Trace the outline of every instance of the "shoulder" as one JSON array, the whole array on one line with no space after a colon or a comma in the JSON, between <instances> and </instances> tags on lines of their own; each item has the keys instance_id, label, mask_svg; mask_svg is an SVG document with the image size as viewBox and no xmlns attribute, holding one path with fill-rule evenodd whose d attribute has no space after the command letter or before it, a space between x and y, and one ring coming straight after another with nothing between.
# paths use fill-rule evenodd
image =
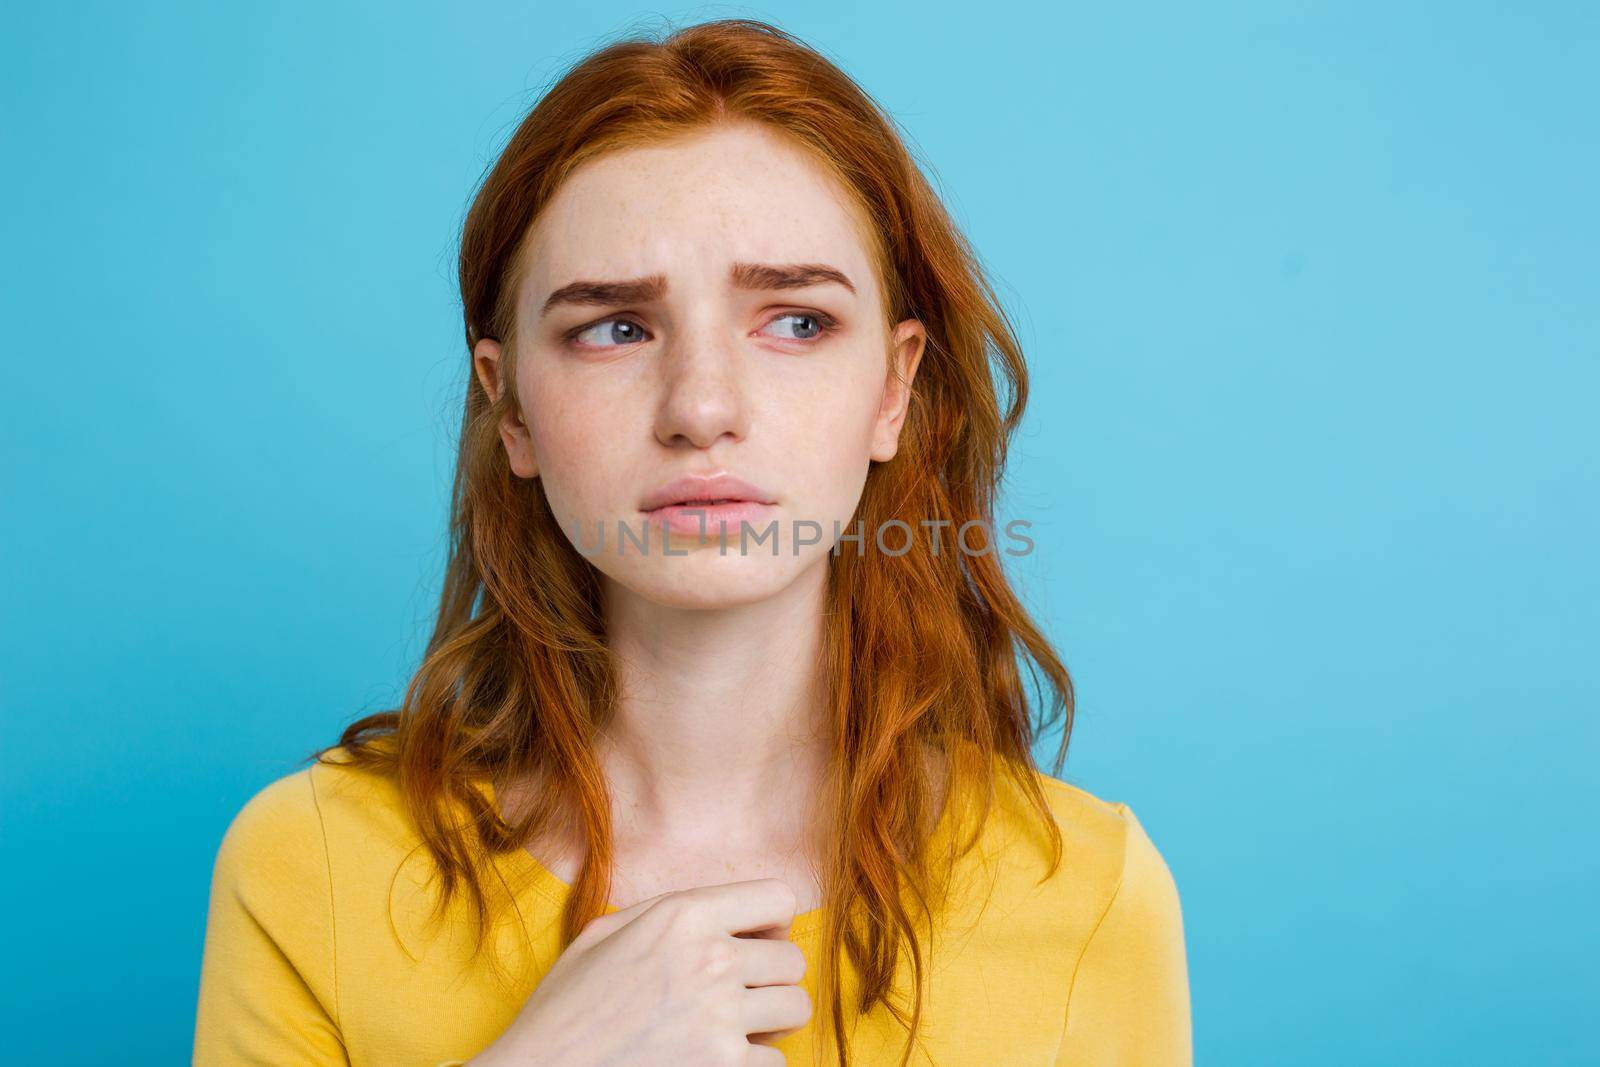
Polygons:
<instances>
[{"instance_id":1,"label":"shoulder","mask_svg":"<svg viewBox=\"0 0 1600 1067\"><path fill-rule=\"evenodd\" d=\"M331 1005L333 918L327 845L308 768L278 777L253 793L231 818L216 853L210 886L205 969L208 986L246 980L232 977L231 972L264 955L287 963Z\"/></svg>"},{"instance_id":2,"label":"shoulder","mask_svg":"<svg viewBox=\"0 0 1600 1067\"><path fill-rule=\"evenodd\" d=\"M1125 803L1102 798L1086 789L1046 774L1036 768L1030 767L1025 770L1039 785L1045 797L1050 813L1065 836L1081 848L1090 849L1119 860L1134 830L1135 821Z\"/></svg>"},{"instance_id":3,"label":"shoulder","mask_svg":"<svg viewBox=\"0 0 1600 1067\"><path fill-rule=\"evenodd\" d=\"M312 856L320 863L324 844L323 830L313 790L310 767L282 776L259 788L231 818L218 851L217 866L219 876L271 876Z\"/></svg>"},{"instance_id":4,"label":"shoulder","mask_svg":"<svg viewBox=\"0 0 1600 1067\"><path fill-rule=\"evenodd\" d=\"M1164 905L1169 897L1175 906L1176 886L1167 863L1141 821L1127 802L1104 799L1083 788L1035 771L1059 826L1081 852L1092 852L1102 860L1105 867L1116 871L1112 892L1144 905Z\"/></svg>"},{"instance_id":5,"label":"shoulder","mask_svg":"<svg viewBox=\"0 0 1600 1067\"><path fill-rule=\"evenodd\" d=\"M385 830L398 836L403 820L397 788L377 776L350 766L343 748L334 748L327 754L335 763L316 762L273 779L250 795L230 820L217 853L215 880L221 885L273 888L289 883L326 882L330 869L340 845L354 838L385 837Z\"/></svg>"},{"instance_id":6,"label":"shoulder","mask_svg":"<svg viewBox=\"0 0 1600 1067\"><path fill-rule=\"evenodd\" d=\"M1089 937L1111 911L1131 922L1171 928L1179 923L1177 888L1168 865L1129 803L1104 798L1082 787L1057 779L1030 765L1019 768L1022 777L1037 785L1061 838L1060 866L1051 874L1049 832L1023 790L997 764L997 781L1000 846L1009 857L1007 863L1026 875L1045 879L1044 892Z\"/></svg>"},{"instance_id":7,"label":"shoulder","mask_svg":"<svg viewBox=\"0 0 1600 1067\"><path fill-rule=\"evenodd\" d=\"M1034 865L1048 860L1049 830L1024 785L1036 787L1044 802L1046 814L1061 836L1062 865L1072 867L1072 879L1081 889L1091 884L1109 895L1121 875L1125 854L1142 830L1126 804L1102 798L1088 790L1053 777L1030 764L1016 764L997 758L995 763L996 815L1008 851L1027 854L1015 860Z\"/></svg>"},{"instance_id":8,"label":"shoulder","mask_svg":"<svg viewBox=\"0 0 1600 1067\"><path fill-rule=\"evenodd\" d=\"M1125 802L1104 800L1082 788L1040 775L1066 836L1088 847L1096 858L1096 902L1084 917L1089 925L1072 942L1072 965L1067 987L1069 1007L1060 1062L1095 1062L1183 1064L1192 1063L1188 980L1183 916L1177 886L1166 861L1132 808Z\"/></svg>"},{"instance_id":9,"label":"shoulder","mask_svg":"<svg viewBox=\"0 0 1600 1067\"><path fill-rule=\"evenodd\" d=\"M279 776L257 789L232 816L216 853L211 884L196 1029L196 1062L238 1058L250 1044L257 1062L271 1044L271 1060L322 1061L338 1043L339 1000L334 889L324 815L319 798L319 768L315 765Z\"/></svg>"},{"instance_id":10,"label":"shoulder","mask_svg":"<svg viewBox=\"0 0 1600 1067\"><path fill-rule=\"evenodd\" d=\"M1091 864L1097 873L1092 921L1078 951L1073 984L1077 1000L1145 998L1161 1017L1177 1023L1187 1019L1187 972L1183 915L1177 886L1168 863L1128 803L1103 799L1078 786L1038 774L1065 838L1075 843L1080 857L1093 856ZM1091 991L1124 990L1102 996Z\"/></svg>"},{"instance_id":11,"label":"shoulder","mask_svg":"<svg viewBox=\"0 0 1600 1067\"><path fill-rule=\"evenodd\" d=\"M1033 774L1041 784L1058 824L1081 845L1115 858L1125 880L1131 875L1135 880L1144 881L1158 875L1170 876L1165 861L1140 820L1128 803L1104 799L1083 788L1034 770Z\"/></svg>"}]
</instances>

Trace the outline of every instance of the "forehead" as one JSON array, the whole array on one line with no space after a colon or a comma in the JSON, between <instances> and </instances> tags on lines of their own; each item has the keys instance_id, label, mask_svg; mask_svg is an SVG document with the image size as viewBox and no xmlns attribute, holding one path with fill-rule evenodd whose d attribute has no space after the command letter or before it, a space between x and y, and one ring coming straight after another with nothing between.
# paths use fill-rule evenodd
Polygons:
<instances>
[{"instance_id":1,"label":"forehead","mask_svg":"<svg viewBox=\"0 0 1600 1067\"><path fill-rule=\"evenodd\" d=\"M535 222L526 250L522 305L536 307L547 293L575 279L622 279L665 273L671 286L726 283L729 265L735 262L817 262L837 266L853 279L862 298L874 299L878 284L865 240L864 221L848 191L804 149L755 124L740 124L697 133L662 144L613 151L583 164L569 176Z\"/></svg>"}]
</instances>

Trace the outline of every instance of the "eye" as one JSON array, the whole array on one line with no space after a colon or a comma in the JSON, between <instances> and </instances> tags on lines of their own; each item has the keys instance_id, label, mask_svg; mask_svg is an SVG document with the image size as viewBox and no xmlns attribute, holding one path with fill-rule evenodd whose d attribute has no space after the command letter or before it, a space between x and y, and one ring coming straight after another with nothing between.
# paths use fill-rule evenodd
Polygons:
<instances>
[{"instance_id":1,"label":"eye","mask_svg":"<svg viewBox=\"0 0 1600 1067\"><path fill-rule=\"evenodd\" d=\"M643 339L645 332L643 327L629 319L621 318L610 318L588 325L568 334L568 340L580 342L587 347L614 347L610 342L620 345L635 343ZM594 340L584 339L592 334L596 336Z\"/></svg>"},{"instance_id":2,"label":"eye","mask_svg":"<svg viewBox=\"0 0 1600 1067\"><path fill-rule=\"evenodd\" d=\"M782 339L802 341L814 341L830 333L839 326L836 320L822 312L808 311L785 313L773 319L768 325L786 320L799 320L804 324L797 328L803 336L792 336Z\"/></svg>"}]
</instances>

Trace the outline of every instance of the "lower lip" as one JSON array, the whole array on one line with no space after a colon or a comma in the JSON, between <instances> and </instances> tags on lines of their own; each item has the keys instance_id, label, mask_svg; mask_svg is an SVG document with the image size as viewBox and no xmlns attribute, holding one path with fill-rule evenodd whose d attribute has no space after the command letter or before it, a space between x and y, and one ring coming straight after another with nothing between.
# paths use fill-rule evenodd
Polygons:
<instances>
[{"instance_id":1,"label":"lower lip","mask_svg":"<svg viewBox=\"0 0 1600 1067\"><path fill-rule=\"evenodd\" d=\"M645 512L649 523L675 534L697 537L719 538L724 530L731 536L740 535L742 522L750 523L753 533L760 533L776 511L775 505L751 501L733 501L717 504L690 504L670 505Z\"/></svg>"}]
</instances>

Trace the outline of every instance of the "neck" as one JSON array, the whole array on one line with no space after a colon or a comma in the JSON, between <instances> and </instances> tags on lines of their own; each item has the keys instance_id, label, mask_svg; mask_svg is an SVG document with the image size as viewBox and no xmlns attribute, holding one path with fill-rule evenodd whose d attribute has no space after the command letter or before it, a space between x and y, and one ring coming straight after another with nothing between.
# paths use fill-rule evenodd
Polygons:
<instances>
[{"instance_id":1,"label":"neck","mask_svg":"<svg viewBox=\"0 0 1600 1067\"><path fill-rule=\"evenodd\" d=\"M618 811L618 836L705 846L759 847L763 841L800 842L810 831L829 768L830 750L820 658L827 566L810 567L781 592L759 601L712 610L673 608L643 599L612 583L606 593L606 633L617 663L619 690L614 717L602 728L598 749Z\"/></svg>"}]
</instances>

